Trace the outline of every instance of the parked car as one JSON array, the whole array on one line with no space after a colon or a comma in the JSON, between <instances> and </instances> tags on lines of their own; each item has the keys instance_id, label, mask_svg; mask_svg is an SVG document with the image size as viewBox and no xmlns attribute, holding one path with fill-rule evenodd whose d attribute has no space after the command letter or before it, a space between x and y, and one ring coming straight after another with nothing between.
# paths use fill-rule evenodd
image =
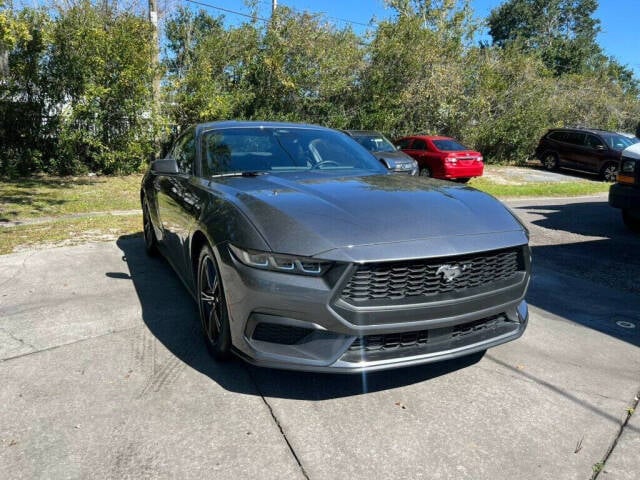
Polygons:
<instances>
[{"instance_id":1,"label":"parked car","mask_svg":"<svg viewBox=\"0 0 640 480\"><path fill-rule=\"evenodd\" d=\"M477 151L469 149L452 138L441 136L418 135L400 138L394 142L401 150L416 160L419 166L419 175L423 176L467 182L470 178L482 175L484 166L482 154Z\"/></svg>"},{"instance_id":2,"label":"parked car","mask_svg":"<svg viewBox=\"0 0 640 480\"><path fill-rule=\"evenodd\" d=\"M398 173L407 173L415 176L418 172L418 165L416 161L395 147L385 136L378 132L373 131L351 130L344 131L370 152L389 170Z\"/></svg>"},{"instance_id":3,"label":"parked car","mask_svg":"<svg viewBox=\"0 0 640 480\"><path fill-rule=\"evenodd\" d=\"M540 140L535 152L536 156L547 170L554 170L560 167L590 172L599 174L602 179L611 182L615 181L622 150L634 143L633 139L619 133L596 129L576 128L563 128L561 129L550 129Z\"/></svg>"},{"instance_id":4,"label":"parked car","mask_svg":"<svg viewBox=\"0 0 640 480\"><path fill-rule=\"evenodd\" d=\"M199 315L207 347L216 359L225 359L233 352L250 363L279 368L322 371L359 372L421 364L470 354L518 338L526 328L529 310L524 299L530 276L530 253L527 230L508 208L489 195L461 185L389 173L373 156L342 132L316 126L265 122L214 122L190 127L178 138L167 158L154 161L142 179L141 194L145 246L148 253L162 252L198 303Z\"/></svg>"},{"instance_id":5,"label":"parked car","mask_svg":"<svg viewBox=\"0 0 640 480\"><path fill-rule=\"evenodd\" d=\"M623 221L627 227L636 232L640 232L640 143L636 143L626 149L621 153L620 170L617 176L617 182L610 187L609 196L609 203L612 207L621 209Z\"/></svg>"}]
</instances>

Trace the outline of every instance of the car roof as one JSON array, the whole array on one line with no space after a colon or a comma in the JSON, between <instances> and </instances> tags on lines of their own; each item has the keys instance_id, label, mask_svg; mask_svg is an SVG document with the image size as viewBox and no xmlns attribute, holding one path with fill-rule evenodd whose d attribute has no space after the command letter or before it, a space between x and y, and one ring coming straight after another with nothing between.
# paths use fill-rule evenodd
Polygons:
<instances>
[{"instance_id":1,"label":"car roof","mask_svg":"<svg viewBox=\"0 0 640 480\"><path fill-rule=\"evenodd\" d=\"M451 137L442 136L434 135L424 135L421 134L417 135L412 135L401 138L423 139L432 140L456 140Z\"/></svg>"},{"instance_id":2,"label":"car roof","mask_svg":"<svg viewBox=\"0 0 640 480\"><path fill-rule=\"evenodd\" d=\"M217 128L254 128L258 127L275 128L303 128L327 130L334 130L329 128L317 125L300 123L286 122L260 121L242 121L230 120L228 121L218 121L201 123L196 125L196 130L199 131Z\"/></svg>"},{"instance_id":3,"label":"car roof","mask_svg":"<svg viewBox=\"0 0 640 480\"><path fill-rule=\"evenodd\" d=\"M371 130L344 130L344 132L352 136L367 136L378 135L378 136L382 135L380 132Z\"/></svg>"},{"instance_id":4,"label":"car roof","mask_svg":"<svg viewBox=\"0 0 640 480\"><path fill-rule=\"evenodd\" d=\"M555 128L549 129L549 133L559 131L572 131L589 133L598 134L613 134L620 135L619 133L602 129L582 127L564 127L562 128Z\"/></svg>"}]
</instances>

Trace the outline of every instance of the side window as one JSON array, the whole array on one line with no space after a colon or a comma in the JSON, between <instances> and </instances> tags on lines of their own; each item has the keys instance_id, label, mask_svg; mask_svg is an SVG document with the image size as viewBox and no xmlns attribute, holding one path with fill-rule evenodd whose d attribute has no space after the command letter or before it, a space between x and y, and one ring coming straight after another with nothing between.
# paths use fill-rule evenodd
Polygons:
<instances>
[{"instance_id":1,"label":"side window","mask_svg":"<svg viewBox=\"0 0 640 480\"><path fill-rule=\"evenodd\" d=\"M592 148L604 147L603 143L599 138L594 135L586 135L586 145Z\"/></svg>"},{"instance_id":2,"label":"side window","mask_svg":"<svg viewBox=\"0 0 640 480\"><path fill-rule=\"evenodd\" d=\"M427 148L426 142L425 141L420 139L416 139L413 144L413 146L412 148L416 150L426 150Z\"/></svg>"},{"instance_id":3,"label":"side window","mask_svg":"<svg viewBox=\"0 0 640 480\"><path fill-rule=\"evenodd\" d=\"M177 142L172 152L172 156L177 162L179 172L186 174L193 174L193 166L195 159L195 128L190 128Z\"/></svg>"},{"instance_id":4,"label":"side window","mask_svg":"<svg viewBox=\"0 0 640 480\"><path fill-rule=\"evenodd\" d=\"M584 145L585 143L585 134L577 132L567 132L565 141L572 144L577 145Z\"/></svg>"},{"instance_id":5,"label":"side window","mask_svg":"<svg viewBox=\"0 0 640 480\"><path fill-rule=\"evenodd\" d=\"M408 139L404 138L406 139L402 139L396 142L396 146L401 149L407 149L409 146L411 142L411 139Z\"/></svg>"},{"instance_id":6,"label":"side window","mask_svg":"<svg viewBox=\"0 0 640 480\"><path fill-rule=\"evenodd\" d=\"M552 132L549 136L552 140L564 142L567 141L567 132L564 132L561 131L557 132Z\"/></svg>"}]
</instances>

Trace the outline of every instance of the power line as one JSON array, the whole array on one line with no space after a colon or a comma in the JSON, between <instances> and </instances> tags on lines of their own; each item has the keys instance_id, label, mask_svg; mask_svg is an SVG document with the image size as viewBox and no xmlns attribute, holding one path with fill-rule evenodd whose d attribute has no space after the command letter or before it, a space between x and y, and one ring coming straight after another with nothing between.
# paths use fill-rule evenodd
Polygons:
<instances>
[{"instance_id":1,"label":"power line","mask_svg":"<svg viewBox=\"0 0 640 480\"><path fill-rule=\"evenodd\" d=\"M194 0L185 0L186 2L206 7L218 10L248 18L258 20L265 22L269 22L270 20L256 16L247 14L217 6L201 2Z\"/></svg>"},{"instance_id":2,"label":"power line","mask_svg":"<svg viewBox=\"0 0 640 480\"><path fill-rule=\"evenodd\" d=\"M260 17L229 9L213 5L195 0L185 0L186 2L206 7L240 16L265 22L269 22L271 20L264 18ZM363 26L367 27L371 25L360 22L354 21L326 15L322 12L316 12L302 11L298 9L285 5L286 6L293 11L300 13L316 14L320 14L324 16L328 19L335 20L351 24Z\"/></svg>"},{"instance_id":3,"label":"power line","mask_svg":"<svg viewBox=\"0 0 640 480\"><path fill-rule=\"evenodd\" d=\"M296 8L289 5L281 4L286 6L293 11L300 13L306 13L313 14L317 13L322 15L329 19L336 20L343 22L367 27L371 25L369 24L360 22L331 16L326 15L324 12L316 12L302 11Z\"/></svg>"}]
</instances>

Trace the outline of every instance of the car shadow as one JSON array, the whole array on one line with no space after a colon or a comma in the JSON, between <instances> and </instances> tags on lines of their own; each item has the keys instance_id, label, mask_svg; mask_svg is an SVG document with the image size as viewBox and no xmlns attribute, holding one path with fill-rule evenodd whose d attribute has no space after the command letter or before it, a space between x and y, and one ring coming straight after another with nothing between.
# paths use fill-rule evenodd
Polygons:
<instances>
[{"instance_id":1,"label":"car shadow","mask_svg":"<svg viewBox=\"0 0 640 480\"><path fill-rule=\"evenodd\" d=\"M515 212L538 217L530 223L553 233L564 232L562 244L541 244L532 246L533 268L532 282L527 297L529 303L555 315L640 347L640 284L638 280L640 276L640 236L629 231L624 227L618 210L610 207L606 200L563 204L531 204L514 207ZM546 231L534 232L534 237L544 238Z\"/></svg>"},{"instance_id":2,"label":"car shadow","mask_svg":"<svg viewBox=\"0 0 640 480\"><path fill-rule=\"evenodd\" d=\"M565 168L558 168L550 171L541 164L537 164L536 163L525 165L530 169L548 173L554 173L567 176L572 177L579 179L597 182L603 182L602 178L601 178L599 173L595 172L590 172Z\"/></svg>"},{"instance_id":3,"label":"car shadow","mask_svg":"<svg viewBox=\"0 0 640 480\"><path fill-rule=\"evenodd\" d=\"M326 374L277 370L252 366L237 358L225 363L215 362L208 353L200 329L196 304L167 262L161 258L149 258L145 252L142 237L137 235L128 235L119 237L117 244L123 254L122 258L128 268L128 272L105 272L109 278L132 281L141 306L143 321L152 334L171 352L191 367L205 375L227 390L239 393L291 399L320 400L351 396L396 388L433 379L475 364L483 357L479 354L427 365L366 374Z\"/></svg>"}]
</instances>

